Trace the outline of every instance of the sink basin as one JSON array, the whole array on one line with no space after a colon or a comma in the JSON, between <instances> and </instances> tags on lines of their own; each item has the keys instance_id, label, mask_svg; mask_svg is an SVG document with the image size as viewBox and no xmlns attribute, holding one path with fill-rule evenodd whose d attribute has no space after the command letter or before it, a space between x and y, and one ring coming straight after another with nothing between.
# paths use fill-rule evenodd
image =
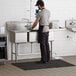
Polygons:
<instances>
[{"instance_id":1,"label":"sink basin","mask_svg":"<svg viewBox=\"0 0 76 76\"><path fill-rule=\"evenodd\" d=\"M66 26L65 26L69 31L76 32L76 20L71 21L73 20L70 20L66 21Z\"/></svg>"}]
</instances>

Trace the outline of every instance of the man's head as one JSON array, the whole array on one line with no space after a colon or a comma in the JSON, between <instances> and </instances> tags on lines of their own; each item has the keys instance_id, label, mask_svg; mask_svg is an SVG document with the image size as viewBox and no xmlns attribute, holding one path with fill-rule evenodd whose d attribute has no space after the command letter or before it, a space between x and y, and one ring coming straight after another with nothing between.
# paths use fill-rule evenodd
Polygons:
<instances>
[{"instance_id":1,"label":"man's head","mask_svg":"<svg viewBox=\"0 0 76 76\"><path fill-rule=\"evenodd\" d=\"M40 10L44 7L44 2L42 0L38 0L36 3L36 7L37 5Z\"/></svg>"}]
</instances>

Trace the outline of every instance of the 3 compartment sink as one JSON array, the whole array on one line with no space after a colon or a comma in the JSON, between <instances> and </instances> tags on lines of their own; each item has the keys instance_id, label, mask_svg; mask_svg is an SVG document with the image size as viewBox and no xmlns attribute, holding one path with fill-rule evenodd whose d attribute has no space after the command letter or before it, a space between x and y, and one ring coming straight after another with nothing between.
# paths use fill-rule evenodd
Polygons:
<instances>
[{"instance_id":1,"label":"3 compartment sink","mask_svg":"<svg viewBox=\"0 0 76 76\"><path fill-rule=\"evenodd\" d=\"M9 34L10 38L10 41L13 42L19 43L24 42L37 42L37 30L31 30L33 31L28 30L30 26L30 24L28 28L26 25L28 24L26 22L18 21L8 21L7 23L6 21L6 26L7 30L10 30L7 32L11 32L9 33L10 35ZM53 36L53 31L50 30L49 33L49 41L53 40L54 39ZM25 26L26 26L26 27L25 28Z\"/></svg>"}]
</instances>

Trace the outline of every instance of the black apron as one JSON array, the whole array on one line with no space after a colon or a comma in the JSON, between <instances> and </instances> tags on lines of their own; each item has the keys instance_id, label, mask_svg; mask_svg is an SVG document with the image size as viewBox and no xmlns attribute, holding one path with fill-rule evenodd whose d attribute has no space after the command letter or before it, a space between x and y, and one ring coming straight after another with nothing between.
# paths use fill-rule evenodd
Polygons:
<instances>
[{"instance_id":1,"label":"black apron","mask_svg":"<svg viewBox=\"0 0 76 76\"><path fill-rule=\"evenodd\" d=\"M39 26L38 34L37 37L38 43L40 43L42 39L42 38L43 26Z\"/></svg>"}]
</instances>

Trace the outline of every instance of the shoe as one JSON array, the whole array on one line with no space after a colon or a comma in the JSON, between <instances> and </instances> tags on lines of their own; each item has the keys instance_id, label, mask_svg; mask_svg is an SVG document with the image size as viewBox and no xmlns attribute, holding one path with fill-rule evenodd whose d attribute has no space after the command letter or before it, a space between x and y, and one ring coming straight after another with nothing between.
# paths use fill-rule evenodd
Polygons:
<instances>
[{"instance_id":1,"label":"shoe","mask_svg":"<svg viewBox=\"0 0 76 76\"><path fill-rule=\"evenodd\" d=\"M50 60L46 61L49 63L50 63Z\"/></svg>"},{"instance_id":2,"label":"shoe","mask_svg":"<svg viewBox=\"0 0 76 76\"><path fill-rule=\"evenodd\" d=\"M42 61L36 61L36 63L41 64L45 62Z\"/></svg>"},{"instance_id":3,"label":"shoe","mask_svg":"<svg viewBox=\"0 0 76 76\"><path fill-rule=\"evenodd\" d=\"M48 64L48 62L43 62L43 64Z\"/></svg>"},{"instance_id":4,"label":"shoe","mask_svg":"<svg viewBox=\"0 0 76 76\"><path fill-rule=\"evenodd\" d=\"M43 64L47 64L49 62L41 60L40 62Z\"/></svg>"}]
</instances>

